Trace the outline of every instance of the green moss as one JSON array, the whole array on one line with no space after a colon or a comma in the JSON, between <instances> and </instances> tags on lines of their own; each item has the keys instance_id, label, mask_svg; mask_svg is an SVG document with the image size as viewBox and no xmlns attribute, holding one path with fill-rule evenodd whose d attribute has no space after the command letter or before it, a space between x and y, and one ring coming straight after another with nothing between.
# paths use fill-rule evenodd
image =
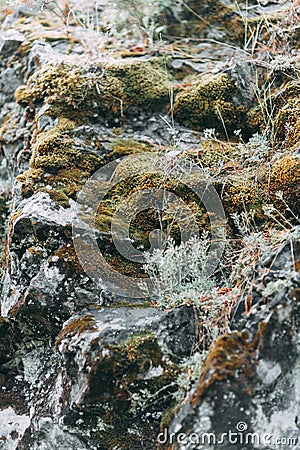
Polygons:
<instances>
[{"instance_id":1,"label":"green moss","mask_svg":"<svg viewBox=\"0 0 300 450\"><path fill-rule=\"evenodd\" d=\"M258 169L250 172L248 170L244 170L239 173L230 175L230 174L224 177L224 184L221 192L221 198L227 215L230 221L231 214L254 210L255 212L255 218L258 224L263 219L262 208L267 196L264 185L265 179L264 173Z\"/></svg>"},{"instance_id":2,"label":"green moss","mask_svg":"<svg viewBox=\"0 0 300 450\"><path fill-rule=\"evenodd\" d=\"M100 167L100 157L94 152L83 152L79 149L75 147L74 140L68 135L74 128L76 124L63 117L59 119L59 124L51 130L37 134L33 142L33 155L31 159L31 166L34 168L42 168L51 173L57 173L58 170L62 168L70 168L75 166L90 173L96 170Z\"/></svg>"},{"instance_id":3,"label":"green moss","mask_svg":"<svg viewBox=\"0 0 300 450\"><path fill-rule=\"evenodd\" d=\"M254 133L259 131L263 133L268 125L269 118L270 117L266 116L266 111L263 111L262 107L263 101L261 101L261 105L258 106L256 103L248 112L247 110L247 123L249 128L250 134L251 135L255 134Z\"/></svg>"},{"instance_id":4,"label":"green moss","mask_svg":"<svg viewBox=\"0 0 300 450\"><path fill-rule=\"evenodd\" d=\"M299 90L299 96L291 99L286 102L280 109L277 114L275 118L274 124L275 136L275 141L279 145L283 143L290 151L297 150L299 146L300 138L300 102L299 98L300 94L300 88Z\"/></svg>"},{"instance_id":5,"label":"green moss","mask_svg":"<svg viewBox=\"0 0 300 450\"><path fill-rule=\"evenodd\" d=\"M18 103L22 105L26 105L34 103L40 103L47 98L48 104L59 103L65 102L67 106L76 108L85 98L88 90L88 83L87 79L81 78L82 73L80 68L70 66L62 63L56 66L48 65L39 71L36 72L30 77L26 86L22 86L17 89L15 96Z\"/></svg>"},{"instance_id":6,"label":"green moss","mask_svg":"<svg viewBox=\"0 0 300 450\"><path fill-rule=\"evenodd\" d=\"M55 190L56 189L51 189L41 188L39 191L47 193L54 202L65 208L69 208L70 206L69 199L67 195L64 192Z\"/></svg>"},{"instance_id":7,"label":"green moss","mask_svg":"<svg viewBox=\"0 0 300 450\"><path fill-rule=\"evenodd\" d=\"M150 189L163 189L173 193L176 198L181 198L188 207L200 230L205 230L210 225L209 214L200 202L196 193L202 179L189 179L189 185L173 175L169 177L164 175L157 170L157 163L155 169L145 154L142 158L129 157L120 164L112 176L111 182L91 182L85 191L84 205L97 205L100 192L104 195L97 209L96 214L89 214L84 207L80 218L90 225L94 226L110 240L112 219L116 220L115 214L121 203L124 210L130 212L132 217L129 226L129 234L134 246L146 249L150 247L149 235L152 230L162 228L174 238L176 242L180 242L181 230L181 222L183 218L183 212L178 212L172 203L161 214L152 206L142 211L140 205L144 205ZM106 249L105 257L109 264L122 273L136 277L144 276L141 264L131 262L121 257L112 244ZM127 218L125 214L120 217L120 225L127 230ZM186 225L188 228L191 218L186 217ZM206 186L206 177L203 181Z\"/></svg>"},{"instance_id":8,"label":"green moss","mask_svg":"<svg viewBox=\"0 0 300 450\"><path fill-rule=\"evenodd\" d=\"M152 174L154 177L157 170L156 166L155 161L151 161L148 154L142 154L137 158L133 155L132 157L128 156L127 158L118 165L112 177L113 181L115 179L120 180L118 179L123 179L134 176L138 173L145 174L143 173Z\"/></svg>"},{"instance_id":9,"label":"green moss","mask_svg":"<svg viewBox=\"0 0 300 450\"><path fill-rule=\"evenodd\" d=\"M126 139L118 138L112 143L110 152L106 154L106 159L110 161L127 155L133 154L153 151L153 147L150 144L134 140L135 139Z\"/></svg>"},{"instance_id":10,"label":"green moss","mask_svg":"<svg viewBox=\"0 0 300 450\"><path fill-rule=\"evenodd\" d=\"M128 338L125 342L120 345L112 346L112 349L119 352L128 359L129 362L133 362L142 364L144 368L144 360L141 354L146 351L151 353L153 366L156 367L159 365L162 355L156 342L156 338L154 333L144 332L140 332L142 333L134 334Z\"/></svg>"},{"instance_id":11,"label":"green moss","mask_svg":"<svg viewBox=\"0 0 300 450\"><path fill-rule=\"evenodd\" d=\"M81 169L77 167L71 167L73 168L59 169L56 175L47 176L47 180L54 188L59 190L64 193L69 197L75 199L77 194L81 189L84 184L91 174L88 172Z\"/></svg>"},{"instance_id":12,"label":"green moss","mask_svg":"<svg viewBox=\"0 0 300 450\"><path fill-rule=\"evenodd\" d=\"M21 193L23 198L27 198L31 196L35 191L43 179L44 171L41 169L36 169L30 168L30 169L26 171L22 174L17 177L16 180L22 183Z\"/></svg>"},{"instance_id":13,"label":"green moss","mask_svg":"<svg viewBox=\"0 0 300 450\"><path fill-rule=\"evenodd\" d=\"M36 132L32 141L32 155L30 163L30 169L16 179L22 183L22 193L23 197L28 197L40 190L47 191L52 199L65 207L69 206L68 197L75 197L76 193L80 190L85 181L103 164L102 159L95 151L87 151L77 147L71 134L75 127L75 123L67 118L61 117L57 126L46 132ZM50 185L52 189L47 188Z\"/></svg>"},{"instance_id":14,"label":"green moss","mask_svg":"<svg viewBox=\"0 0 300 450\"><path fill-rule=\"evenodd\" d=\"M165 72L159 59L155 58L150 61L132 59L118 60L89 67L72 66L62 63L56 66L48 65L29 78L27 85L16 89L16 101L22 105L46 102L51 105L64 111L66 117L72 114L75 121L78 113L88 117L94 114L95 109L116 112L121 114L131 106L137 106L156 109L167 103L169 83L168 76Z\"/></svg>"},{"instance_id":15,"label":"green moss","mask_svg":"<svg viewBox=\"0 0 300 450\"><path fill-rule=\"evenodd\" d=\"M237 144L225 142L210 139L206 139L201 143L201 147L196 156L197 156L196 162L199 161L201 166L208 167L216 171L220 170L220 168L224 166L229 165L230 161L232 164L236 158L238 149Z\"/></svg>"},{"instance_id":16,"label":"green moss","mask_svg":"<svg viewBox=\"0 0 300 450\"><path fill-rule=\"evenodd\" d=\"M68 160L67 158L63 156L53 155L48 155L46 156L37 156L34 161L34 167L37 168L42 168L46 171L50 173L57 173L57 171L61 168L66 168L68 165Z\"/></svg>"},{"instance_id":17,"label":"green moss","mask_svg":"<svg viewBox=\"0 0 300 450\"><path fill-rule=\"evenodd\" d=\"M176 97L174 107L175 118L180 122L186 125L196 129L202 130L206 128L213 128L222 134L231 133L235 130L245 128L246 111L244 107L233 105L232 98L235 88L228 75L223 74L202 78L201 76L199 81L179 92Z\"/></svg>"},{"instance_id":18,"label":"green moss","mask_svg":"<svg viewBox=\"0 0 300 450\"><path fill-rule=\"evenodd\" d=\"M143 192L153 188L160 189L165 189L184 199L199 221L199 225L207 224L203 211L199 205L199 200L196 194L185 184L173 178L164 177L158 173L147 173L139 175L131 175L133 169L136 171L136 166L134 167L134 160L129 159L127 164L120 168L122 175L120 180L109 192L100 205L97 212L95 223L99 230L107 232L112 218L120 201L124 202L133 195L135 195L136 205L139 210L139 205L143 198ZM154 227L159 227L160 219L155 210L149 209L149 213L143 213L138 210L132 225L136 225L137 231L145 230L146 233ZM166 210L163 215L162 220L167 222L170 218L170 225L174 218L174 211ZM174 232L178 224L174 223ZM130 203L131 209L134 206Z\"/></svg>"}]
</instances>

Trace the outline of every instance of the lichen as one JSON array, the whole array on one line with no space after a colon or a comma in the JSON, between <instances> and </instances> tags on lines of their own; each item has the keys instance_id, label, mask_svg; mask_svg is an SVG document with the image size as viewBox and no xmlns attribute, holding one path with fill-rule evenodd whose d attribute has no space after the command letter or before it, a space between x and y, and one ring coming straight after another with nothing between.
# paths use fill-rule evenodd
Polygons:
<instances>
[{"instance_id":1,"label":"lichen","mask_svg":"<svg viewBox=\"0 0 300 450\"><path fill-rule=\"evenodd\" d=\"M201 166L207 167L218 173L223 167L226 171L226 166L230 167L230 162L234 167L234 161L236 158L238 149L236 143L230 143L212 139L205 139L201 144L201 146L196 156L197 156L196 162L199 161Z\"/></svg>"}]
</instances>

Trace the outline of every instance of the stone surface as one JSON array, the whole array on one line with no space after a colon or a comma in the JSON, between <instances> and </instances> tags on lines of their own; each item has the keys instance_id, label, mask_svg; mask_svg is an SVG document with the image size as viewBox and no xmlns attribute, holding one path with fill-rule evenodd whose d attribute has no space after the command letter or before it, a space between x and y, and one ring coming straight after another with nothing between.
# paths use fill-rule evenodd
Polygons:
<instances>
[{"instance_id":1,"label":"stone surface","mask_svg":"<svg viewBox=\"0 0 300 450\"><path fill-rule=\"evenodd\" d=\"M291 439L289 448L298 448L299 366L299 151L299 10L287 1L237 2L223 0L160 2L85 2L71 1L46 4L43 12L36 2L0 11L0 232L1 270L0 365L0 450L116 450L195 449L217 450L212 438L225 432L223 449L273 448L272 440L282 438L276 448L287 448L285 439ZM86 236L93 232L107 263L133 284L147 275L141 266L118 254L110 224L120 201L146 189L165 188L188 204L201 233L208 229L213 211L204 208L192 188L203 179L213 187L223 204L227 220L228 249L223 255L220 268L212 278L209 291L183 296L183 305L172 308L172 293L165 293L165 309L158 309L157 297L151 291L149 298L124 297L107 289L116 281L92 280L84 270L74 246L72 225L79 219ZM140 211L130 225L129 240L136 251L152 246L152 230L162 229L179 242L179 232L172 208L165 208L160 216L154 208ZM164 156L163 176L141 165L135 168L135 156L151 152ZM95 213L91 209L94 197L109 187L109 192ZM105 165L110 164L102 179L93 179L82 194L86 182ZM85 254L93 271L98 271L98 260ZM232 445L230 432L239 431L239 441ZM195 163L201 169L195 181L191 168ZM243 441L245 433L254 433L247 444ZM193 182L187 187L183 182L187 174ZM193 444L206 433L207 442ZM272 442L256 442L265 435ZM122 165L117 164L125 156L129 156ZM184 162L184 175L178 172Z\"/></svg>"},{"instance_id":2,"label":"stone surface","mask_svg":"<svg viewBox=\"0 0 300 450\"><path fill-rule=\"evenodd\" d=\"M299 259L299 240L293 243L286 244L269 255L264 255L264 259L257 269L260 273L265 273L262 281L253 292L253 301L255 305L248 316L242 320L235 314L232 329L239 329L217 341L206 362L201 377L196 383L187 402L182 407L169 428L169 442L174 443L173 449L191 449L196 447L192 443L199 442L197 449L215 449L219 447L218 442L224 441L223 447L229 449L232 445L241 450L245 448L260 448L277 443L276 447L283 449L288 441L291 448L298 448L299 428L298 429L299 392L299 273L295 271L291 252ZM185 435L183 439L178 438L181 432ZM212 433L210 442L207 433ZM222 432L227 434L222 439Z\"/></svg>"},{"instance_id":3,"label":"stone surface","mask_svg":"<svg viewBox=\"0 0 300 450\"><path fill-rule=\"evenodd\" d=\"M175 311L163 312L153 308L137 307L108 308L88 310L70 318L64 325L56 340L56 354L40 378L43 382L43 397L37 395L33 400L31 411L32 420L30 429L26 433L22 442L25 449L37 448L37 443L43 441L53 446L52 435L59 437L53 448L60 448L60 435L69 430L70 435L62 440L62 445L80 445L76 442L89 442L89 448L106 448L113 445L140 448L155 448L155 440L159 430L159 423L170 396L177 389L171 381L178 370L177 364L180 358L188 356L195 339L195 326L190 308Z\"/></svg>"}]
</instances>

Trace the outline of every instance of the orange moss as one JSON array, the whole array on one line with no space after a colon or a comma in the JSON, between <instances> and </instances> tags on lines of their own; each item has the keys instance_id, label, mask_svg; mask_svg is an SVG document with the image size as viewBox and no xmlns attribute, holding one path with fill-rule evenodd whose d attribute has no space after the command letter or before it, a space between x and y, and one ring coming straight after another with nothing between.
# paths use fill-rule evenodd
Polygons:
<instances>
[{"instance_id":1,"label":"orange moss","mask_svg":"<svg viewBox=\"0 0 300 450\"><path fill-rule=\"evenodd\" d=\"M266 327L266 323L261 323L257 332L252 340L249 340L249 335L247 331L237 332L233 332L218 339L205 362L202 373L199 380L197 389L191 399L191 403L194 405L198 404L200 399L208 389L216 382L225 380L229 378L233 378L241 372L245 375L247 379L252 379L256 376L257 351L260 347L263 338L263 334Z\"/></svg>"},{"instance_id":2,"label":"orange moss","mask_svg":"<svg viewBox=\"0 0 300 450\"><path fill-rule=\"evenodd\" d=\"M70 337L76 334L80 335L83 331L92 331L90 332L97 331L97 329L96 322L92 315L88 314L84 316L73 320L64 327L59 333L57 337L55 343L57 347L66 336Z\"/></svg>"},{"instance_id":3,"label":"orange moss","mask_svg":"<svg viewBox=\"0 0 300 450\"><path fill-rule=\"evenodd\" d=\"M298 215L300 212L300 158L292 155L286 155L275 163L270 175L270 179L268 185L270 198L273 204L279 209L286 209L286 208L282 201L276 197L276 193L280 191L283 193L283 199L288 205L294 214Z\"/></svg>"}]
</instances>

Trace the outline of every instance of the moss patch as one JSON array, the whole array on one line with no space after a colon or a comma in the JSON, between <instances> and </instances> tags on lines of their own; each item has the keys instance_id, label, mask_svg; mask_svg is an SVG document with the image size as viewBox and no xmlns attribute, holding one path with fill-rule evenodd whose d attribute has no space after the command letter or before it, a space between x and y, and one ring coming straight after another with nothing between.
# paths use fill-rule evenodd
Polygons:
<instances>
[{"instance_id":1,"label":"moss patch","mask_svg":"<svg viewBox=\"0 0 300 450\"><path fill-rule=\"evenodd\" d=\"M279 160L275 163L270 175L270 179L268 185L270 197L273 204L280 210L286 210L286 206L275 194L280 191L283 193L283 199L287 204L287 205L296 215L300 215L300 160L297 156L287 155ZM289 212L287 212L288 216Z\"/></svg>"},{"instance_id":2,"label":"moss patch","mask_svg":"<svg viewBox=\"0 0 300 450\"><path fill-rule=\"evenodd\" d=\"M92 315L88 314L84 316L76 319L75 319L69 323L61 330L57 336L57 337L55 342L57 347L58 346L64 338L68 337L69 338L77 334L79 335L85 331L90 331L92 332L97 330L97 328L95 320Z\"/></svg>"},{"instance_id":3,"label":"moss patch","mask_svg":"<svg viewBox=\"0 0 300 450\"><path fill-rule=\"evenodd\" d=\"M27 85L16 89L16 101L22 105L33 105L45 101L54 107L53 112L61 111L66 115L80 122L83 117L87 118L93 115L96 110L108 111L121 114L132 106L157 109L168 102L169 78L164 69L162 61L156 58L147 61L134 59L118 60L88 67L72 66L64 63L54 66L48 65L29 78Z\"/></svg>"},{"instance_id":4,"label":"moss patch","mask_svg":"<svg viewBox=\"0 0 300 450\"><path fill-rule=\"evenodd\" d=\"M159 173L147 171L149 160L138 160L142 168L140 175L136 175L137 169L135 158L129 159L118 167L119 174L115 174L119 182L114 185L109 183L92 183L89 189L85 193L84 205L93 205L96 201L94 195L105 189L107 193L100 203L95 216L87 214L83 208L81 218L88 223L95 226L102 233L110 233L112 220L121 202L126 211L131 212L132 218L129 225L129 235L133 242L133 245L142 246L146 249L150 247L149 234L152 230L161 228L169 233L176 241L180 242L180 225L179 220L186 220L185 227L189 226L189 217L184 217L184 213L172 209L172 203L161 214L151 205L145 210L141 210L141 206L147 202L148 191L152 189L164 189L174 194L178 198L182 198L191 211L201 231L209 225L209 216L204 207L199 203L199 199L196 193L184 183L174 177L166 177ZM105 256L115 266L119 264L118 270L133 276L142 276L141 264L125 261L121 263L112 246L111 250L106 252ZM125 213L120 219L120 225L127 229L127 217ZM200 180L194 180L196 186Z\"/></svg>"},{"instance_id":5,"label":"moss patch","mask_svg":"<svg viewBox=\"0 0 300 450\"><path fill-rule=\"evenodd\" d=\"M154 147L148 143L137 141L133 139L127 139L117 138L111 145L111 151L105 155L107 160L109 161L125 156L132 154L147 152L153 151Z\"/></svg>"},{"instance_id":6,"label":"moss patch","mask_svg":"<svg viewBox=\"0 0 300 450\"><path fill-rule=\"evenodd\" d=\"M274 124L275 134L275 139L279 145L282 143L291 151L299 149L300 135L300 102L299 97L291 99L280 109L275 118ZM300 88L299 90L299 94L300 96Z\"/></svg>"},{"instance_id":7,"label":"moss patch","mask_svg":"<svg viewBox=\"0 0 300 450\"><path fill-rule=\"evenodd\" d=\"M246 109L242 106L236 106L231 102L235 87L227 74L207 77L200 77L200 80L178 93L175 100L174 109L175 118L183 124L202 131L206 128L213 128L224 135L231 133L237 129L244 129L246 120Z\"/></svg>"},{"instance_id":8,"label":"moss patch","mask_svg":"<svg viewBox=\"0 0 300 450\"><path fill-rule=\"evenodd\" d=\"M69 197L74 197L81 188L84 183L103 163L102 159L92 147L89 152L77 146L71 134L75 127L75 123L64 117L61 117L57 126L49 131L43 132L36 131L32 140L32 156L30 162L30 169L16 178L22 183L22 196L26 198L41 190L48 193L53 200L64 207L69 207Z\"/></svg>"},{"instance_id":9,"label":"moss patch","mask_svg":"<svg viewBox=\"0 0 300 450\"><path fill-rule=\"evenodd\" d=\"M261 322L259 329L252 340L249 339L248 332L244 331L240 332L233 332L225 336L218 339L214 347L211 351L203 366L202 374L198 382L197 390L193 395L190 402L194 405L198 404L199 400L204 394L214 383L235 377L239 373L243 373L247 380L253 379L256 374L256 364L258 352L263 338L263 332L265 328L265 324Z\"/></svg>"}]
</instances>

